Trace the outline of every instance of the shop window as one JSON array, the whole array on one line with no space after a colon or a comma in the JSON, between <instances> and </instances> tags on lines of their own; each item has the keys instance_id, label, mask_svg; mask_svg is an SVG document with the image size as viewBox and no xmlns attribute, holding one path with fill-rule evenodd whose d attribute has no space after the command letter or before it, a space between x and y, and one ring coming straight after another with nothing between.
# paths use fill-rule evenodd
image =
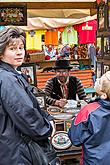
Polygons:
<instances>
[{"instance_id":1,"label":"shop window","mask_svg":"<svg viewBox=\"0 0 110 165\"><path fill-rule=\"evenodd\" d=\"M103 56L103 46L102 48L103 41L103 37L101 36L97 36L96 45L96 52L97 58L102 58Z\"/></svg>"},{"instance_id":2,"label":"shop window","mask_svg":"<svg viewBox=\"0 0 110 165\"><path fill-rule=\"evenodd\" d=\"M98 9L97 13L98 19L98 31L102 31L106 29L106 19L107 15L106 10L107 12L107 5L106 7L105 3L101 3L98 7L97 9Z\"/></svg>"},{"instance_id":3,"label":"shop window","mask_svg":"<svg viewBox=\"0 0 110 165\"><path fill-rule=\"evenodd\" d=\"M110 36L105 36L104 39L104 58L106 59L110 59Z\"/></svg>"},{"instance_id":4,"label":"shop window","mask_svg":"<svg viewBox=\"0 0 110 165\"><path fill-rule=\"evenodd\" d=\"M96 62L96 69L97 67L96 72L96 77L99 78L102 76L102 62Z\"/></svg>"},{"instance_id":5,"label":"shop window","mask_svg":"<svg viewBox=\"0 0 110 165\"><path fill-rule=\"evenodd\" d=\"M103 64L103 74L110 70L110 65L108 64Z\"/></svg>"}]
</instances>

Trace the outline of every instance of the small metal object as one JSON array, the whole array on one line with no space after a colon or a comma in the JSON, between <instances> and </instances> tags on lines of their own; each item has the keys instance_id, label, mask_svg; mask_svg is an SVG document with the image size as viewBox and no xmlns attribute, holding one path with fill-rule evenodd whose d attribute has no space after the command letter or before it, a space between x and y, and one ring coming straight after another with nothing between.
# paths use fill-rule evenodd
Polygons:
<instances>
[{"instance_id":1,"label":"small metal object","mask_svg":"<svg viewBox=\"0 0 110 165\"><path fill-rule=\"evenodd\" d=\"M81 105L80 101L77 101L77 107L81 107Z\"/></svg>"}]
</instances>

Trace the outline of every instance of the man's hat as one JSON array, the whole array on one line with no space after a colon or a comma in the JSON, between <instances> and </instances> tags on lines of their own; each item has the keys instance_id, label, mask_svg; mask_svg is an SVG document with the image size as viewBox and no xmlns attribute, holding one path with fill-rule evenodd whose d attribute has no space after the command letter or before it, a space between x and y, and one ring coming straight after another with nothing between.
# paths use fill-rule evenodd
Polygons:
<instances>
[{"instance_id":1,"label":"man's hat","mask_svg":"<svg viewBox=\"0 0 110 165\"><path fill-rule=\"evenodd\" d=\"M69 64L69 60L56 60L55 65L53 68L54 69L72 69L73 67Z\"/></svg>"}]
</instances>

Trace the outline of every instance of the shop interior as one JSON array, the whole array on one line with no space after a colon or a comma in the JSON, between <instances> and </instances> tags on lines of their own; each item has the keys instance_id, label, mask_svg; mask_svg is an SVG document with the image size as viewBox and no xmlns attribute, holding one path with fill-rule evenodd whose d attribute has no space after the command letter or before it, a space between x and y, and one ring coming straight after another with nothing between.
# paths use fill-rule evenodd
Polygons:
<instances>
[{"instance_id":1,"label":"shop interior","mask_svg":"<svg viewBox=\"0 0 110 165\"><path fill-rule=\"evenodd\" d=\"M66 1L49 1L41 2L40 0L37 2L19 2L15 3L22 8L26 5L25 10L26 14L22 21L20 26L18 22L17 23L11 22L20 27L26 32L26 55L25 60L22 66L20 67L21 71L25 68L31 70L25 74L31 74L31 79L30 84L35 86L38 88L39 94L37 97L41 102L41 97L43 100L43 108L53 115L55 118L56 136L60 133L62 137L66 137L65 133L67 132L71 124L72 119L77 113L79 109L76 104L76 107L72 113L65 112L56 108L48 107L45 103L45 96L43 90L45 84L47 80L55 75L54 71L52 70L52 66L54 66L57 59L68 59L73 67L71 70L71 75L77 76L81 81L84 87L86 93L89 99L95 95L94 85L96 78L98 78L104 73L108 70L110 70L110 38L109 34L110 22L110 11L109 2L107 5L105 1L101 2L93 0L86 1L78 0L79 1L74 0L70 2ZM81 154L81 148L79 147L72 146L69 143L63 147L56 144L54 144L54 138L52 142L56 150L58 155L61 159L63 165L72 165L71 159L74 159L74 164L78 165ZM3 11L8 3L4 2L0 2L2 6L1 10ZM13 7L12 1L8 2L9 8ZM0 28L4 28L6 26L4 22ZM81 102L81 106L83 106L84 102Z\"/></svg>"}]
</instances>

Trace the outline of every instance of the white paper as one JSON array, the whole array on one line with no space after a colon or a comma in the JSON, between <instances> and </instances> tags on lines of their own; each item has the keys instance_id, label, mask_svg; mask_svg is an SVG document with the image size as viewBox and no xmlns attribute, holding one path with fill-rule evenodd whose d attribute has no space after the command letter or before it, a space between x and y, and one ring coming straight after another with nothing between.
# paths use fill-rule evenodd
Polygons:
<instances>
[{"instance_id":1,"label":"white paper","mask_svg":"<svg viewBox=\"0 0 110 165\"><path fill-rule=\"evenodd\" d=\"M67 100L67 104L63 107L67 109L77 108L77 101L75 100Z\"/></svg>"}]
</instances>

